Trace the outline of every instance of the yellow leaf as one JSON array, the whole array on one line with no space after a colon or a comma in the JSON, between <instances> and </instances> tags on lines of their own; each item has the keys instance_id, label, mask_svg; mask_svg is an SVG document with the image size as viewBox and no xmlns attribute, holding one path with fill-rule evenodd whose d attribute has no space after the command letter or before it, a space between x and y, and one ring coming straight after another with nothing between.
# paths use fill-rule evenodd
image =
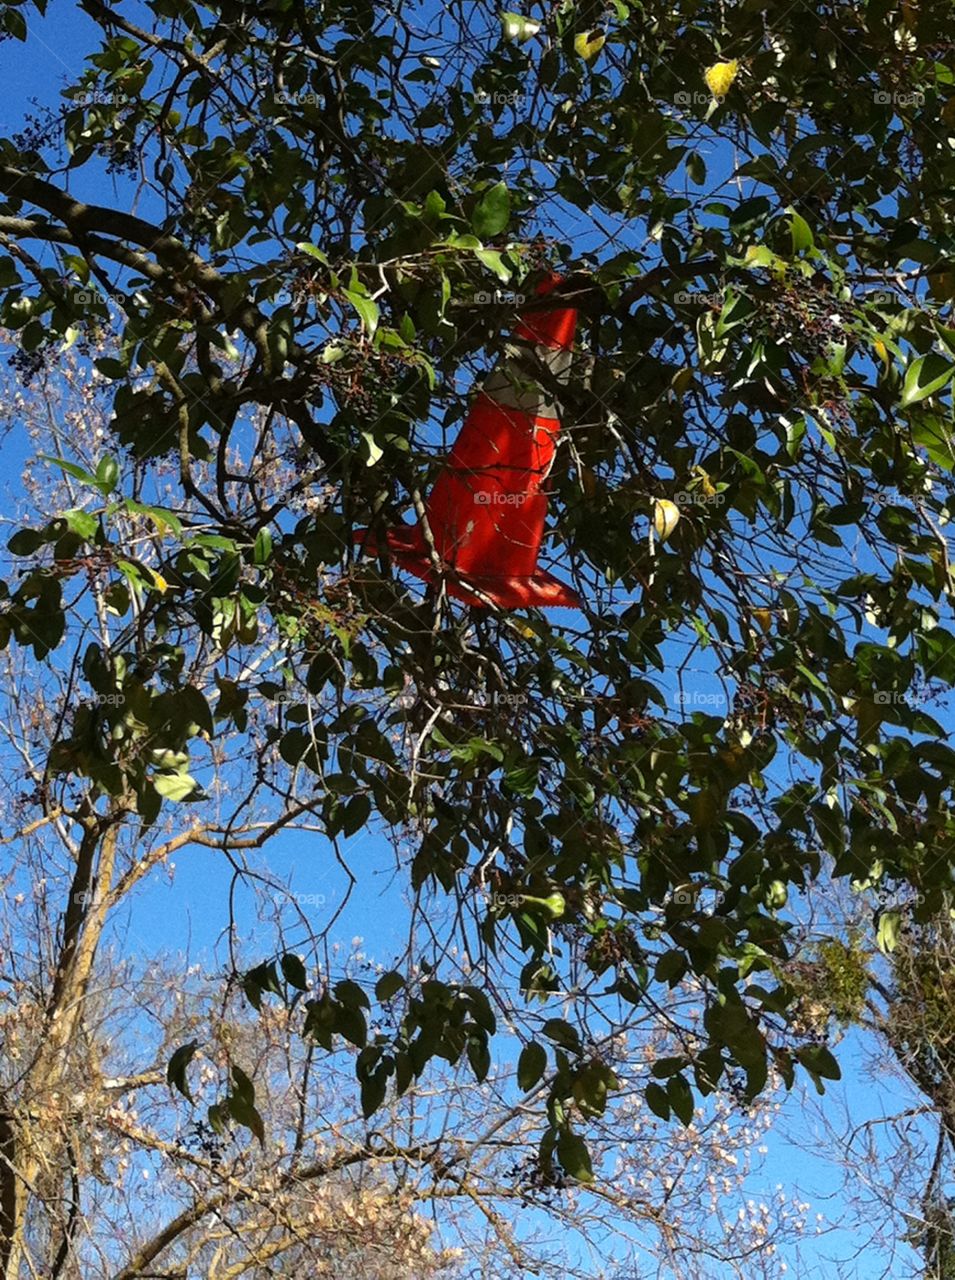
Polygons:
<instances>
[{"instance_id":1,"label":"yellow leaf","mask_svg":"<svg viewBox=\"0 0 955 1280\"><path fill-rule=\"evenodd\" d=\"M674 502L666 499L654 499L654 529L660 541L665 541L673 533L680 519L680 510Z\"/></svg>"},{"instance_id":2,"label":"yellow leaf","mask_svg":"<svg viewBox=\"0 0 955 1280\"><path fill-rule=\"evenodd\" d=\"M168 588L168 582L161 574L154 570L150 569L150 573L153 581L154 588L162 594L166 592Z\"/></svg>"},{"instance_id":3,"label":"yellow leaf","mask_svg":"<svg viewBox=\"0 0 955 1280\"><path fill-rule=\"evenodd\" d=\"M881 340L877 339L874 343L874 349L877 355L887 364L889 363L890 359L886 344Z\"/></svg>"},{"instance_id":4,"label":"yellow leaf","mask_svg":"<svg viewBox=\"0 0 955 1280\"><path fill-rule=\"evenodd\" d=\"M588 34L581 33L576 36L574 42L574 48L579 57L588 62L595 58L602 48L605 42L605 35L592 32Z\"/></svg>"},{"instance_id":5,"label":"yellow leaf","mask_svg":"<svg viewBox=\"0 0 955 1280\"><path fill-rule=\"evenodd\" d=\"M705 72L704 79L713 96L718 99L725 97L737 77L739 64L737 59L726 62L721 62L711 65Z\"/></svg>"},{"instance_id":6,"label":"yellow leaf","mask_svg":"<svg viewBox=\"0 0 955 1280\"><path fill-rule=\"evenodd\" d=\"M701 465L695 465L692 469L693 480L689 487L691 488L697 488L708 498L716 495L717 490L709 473Z\"/></svg>"}]
</instances>

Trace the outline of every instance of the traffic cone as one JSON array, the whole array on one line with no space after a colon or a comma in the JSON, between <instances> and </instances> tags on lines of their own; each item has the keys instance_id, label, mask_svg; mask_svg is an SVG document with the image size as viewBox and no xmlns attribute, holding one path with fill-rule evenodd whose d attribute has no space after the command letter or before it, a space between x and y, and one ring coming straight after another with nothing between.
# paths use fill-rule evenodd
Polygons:
<instances>
[{"instance_id":1,"label":"traffic cone","mask_svg":"<svg viewBox=\"0 0 955 1280\"><path fill-rule=\"evenodd\" d=\"M581 607L580 597L565 584L537 565L547 510L547 495L542 489L553 461L560 424L557 408L533 376L533 363L514 346L483 382L425 506L440 573L421 526L400 525L387 531L387 551L400 566L429 583L443 576L449 594L471 605L516 609L528 607ZM557 380L567 382L571 362L577 314L575 308L529 311L521 317L514 336L524 344L533 344L537 358ZM369 530L355 532L371 555L379 549ZM552 274L537 289L538 296L551 291L561 278Z\"/></svg>"}]
</instances>

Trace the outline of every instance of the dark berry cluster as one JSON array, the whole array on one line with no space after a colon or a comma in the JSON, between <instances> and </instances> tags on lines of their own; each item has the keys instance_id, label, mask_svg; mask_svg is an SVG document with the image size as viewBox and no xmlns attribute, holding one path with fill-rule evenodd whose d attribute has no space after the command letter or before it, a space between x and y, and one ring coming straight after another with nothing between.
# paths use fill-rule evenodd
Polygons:
<instances>
[{"instance_id":1,"label":"dark berry cluster","mask_svg":"<svg viewBox=\"0 0 955 1280\"><path fill-rule=\"evenodd\" d=\"M528 1155L514 1162L508 1169L508 1174L520 1191L520 1202L522 1207L528 1208L535 1204L553 1208L557 1206L561 1194L566 1190L567 1182L565 1177L557 1166L550 1164L546 1165L535 1155Z\"/></svg>"},{"instance_id":2,"label":"dark berry cluster","mask_svg":"<svg viewBox=\"0 0 955 1280\"><path fill-rule=\"evenodd\" d=\"M34 105L38 106L38 114L30 113L25 114L25 126L23 130L12 135L11 141L18 152L40 152L49 147L59 144L62 125L62 112L56 112L48 107L40 105L33 99Z\"/></svg>"},{"instance_id":3,"label":"dark berry cluster","mask_svg":"<svg viewBox=\"0 0 955 1280\"><path fill-rule=\"evenodd\" d=\"M33 379L46 370L49 348L42 347L29 351L19 348L9 358L9 364L16 373L22 385L27 386L31 385Z\"/></svg>"},{"instance_id":4,"label":"dark berry cluster","mask_svg":"<svg viewBox=\"0 0 955 1280\"><path fill-rule=\"evenodd\" d=\"M192 1123L187 1129L182 1141L182 1145L185 1149L199 1154L213 1165L218 1166L223 1158L224 1137L219 1134L206 1122L201 1119Z\"/></svg>"},{"instance_id":5,"label":"dark berry cluster","mask_svg":"<svg viewBox=\"0 0 955 1280\"><path fill-rule=\"evenodd\" d=\"M798 287L784 286L776 295L763 303L764 320L775 341L796 348L810 358L824 355L832 343L839 340L844 327L843 322L836 310L835 301L828 289L802 281Z\"/></svg>"},{"instance_id":6,"label":"dark berry cluster","mask_svg":"<svg viewBox=\"0 0 955 1280\"><path fill-rule=\"evenodd\" d=\"M313 386L331 394L339 406L360 417L373 420L385 407L407 373L408 363L398 355L362 348L356 343L343 357L334 363L318 364L311 373Z\"/></svg>"}]
</instances>

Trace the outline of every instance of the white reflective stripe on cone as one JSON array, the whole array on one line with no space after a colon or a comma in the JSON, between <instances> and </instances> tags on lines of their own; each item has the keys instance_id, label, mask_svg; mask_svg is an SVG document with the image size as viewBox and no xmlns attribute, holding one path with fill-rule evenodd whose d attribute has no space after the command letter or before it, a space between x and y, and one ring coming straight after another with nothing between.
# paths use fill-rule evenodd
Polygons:
<instances>
[{"instance_id":1,"label":"white reflective stripe on cone","mask_svg":"<svg viewBox=\"0 0 955 1280\"><path fill-rule=\"evenodd\" d=\"M504 407L511 408L535 417L557 419L559 415L556 404L536 381L526 350L514 344L507 344L507 356L496 364L481 385L482 392ZM536 345L534 351L537 360L548 369L554 378L565 385L568 380L573 357L572 350Z\"/></svg>"}]
</instances>

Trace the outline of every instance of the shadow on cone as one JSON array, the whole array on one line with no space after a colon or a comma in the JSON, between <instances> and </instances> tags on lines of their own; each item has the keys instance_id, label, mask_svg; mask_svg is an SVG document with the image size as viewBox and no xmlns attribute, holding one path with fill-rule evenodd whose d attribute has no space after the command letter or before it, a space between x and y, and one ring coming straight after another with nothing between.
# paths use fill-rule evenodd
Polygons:
<instances>
[{"instance_id":1,"label":"shadow on cone","mask_svg":"<svg viewBox=\"0 0 955 1280\"><path fill-rule=\"evenodd\" d=\"M421 525L400 525L386 532L386 552L402 567L430 584L443 577L450 595L471 605L516 609L530 607L581 607L580 597L568 586L537 565L547 511L547 495L542 489L553 461L560 424L556 406L517 357L508 357L495 366L473 403L425 506L439 571ZM533 344L538 360L561 382L567 381L577 319L576 309L562 307L524 314L514 335L522 343ZM359 530L354 536L372 556L380 549L371 531ZM537 289L538 295L549 292L561 279L553 274Z\"/></svg>"}]
</instances>

